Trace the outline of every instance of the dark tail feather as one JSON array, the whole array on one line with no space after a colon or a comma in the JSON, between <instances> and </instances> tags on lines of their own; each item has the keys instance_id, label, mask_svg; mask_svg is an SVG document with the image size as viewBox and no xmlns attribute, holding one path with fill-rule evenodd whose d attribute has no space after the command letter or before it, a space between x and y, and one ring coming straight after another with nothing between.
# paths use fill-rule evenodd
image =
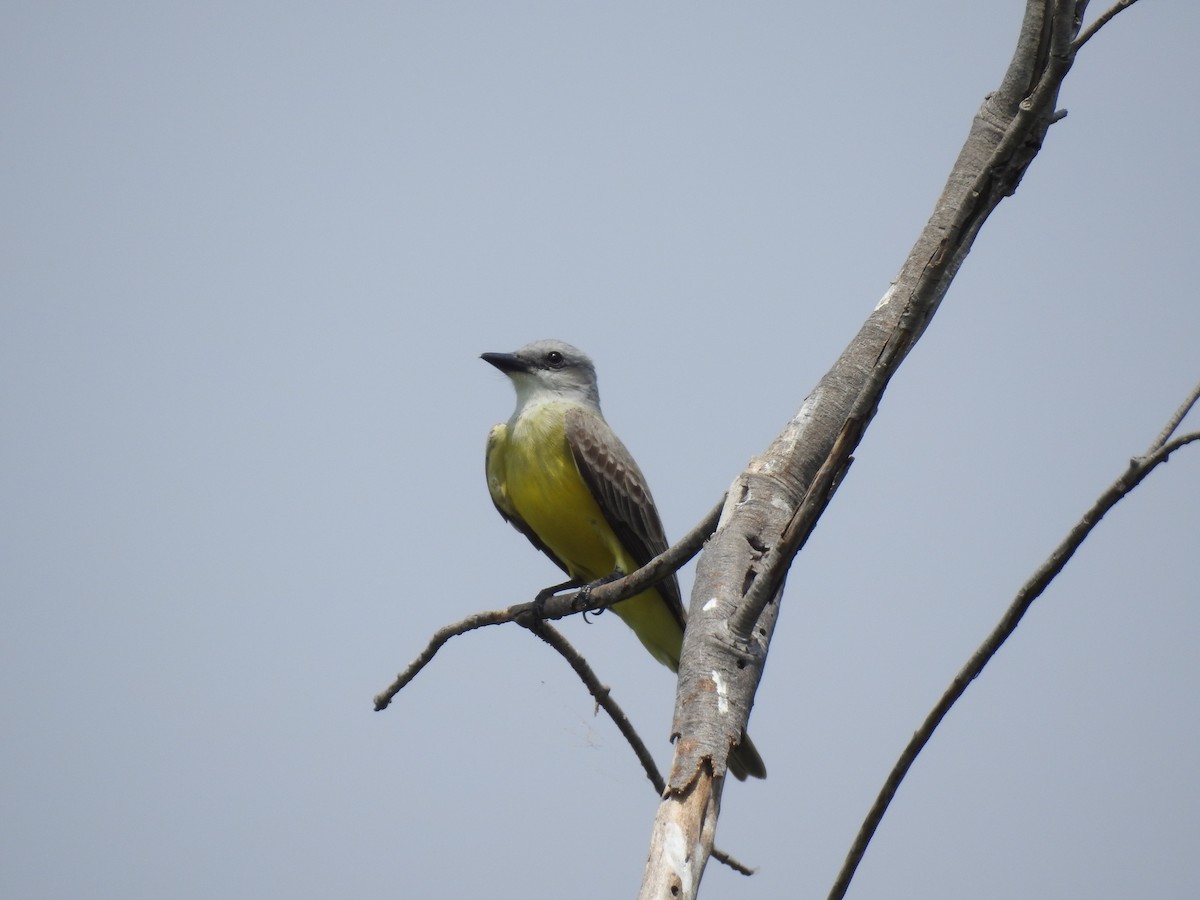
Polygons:
<instances>
[{"instance_id":1,"label":"dark tail feather","mask_svg":"<svg viewBox=\"0 0 1200 900\"><path fill-rule=\"evenodd\" d=\"M750 777L765 779L766 775L765 765L759 753L748 735L743 733L741 742L731 750L728 760L728 769L738 780L743 781Z\"/></svg>"}]
</instances>

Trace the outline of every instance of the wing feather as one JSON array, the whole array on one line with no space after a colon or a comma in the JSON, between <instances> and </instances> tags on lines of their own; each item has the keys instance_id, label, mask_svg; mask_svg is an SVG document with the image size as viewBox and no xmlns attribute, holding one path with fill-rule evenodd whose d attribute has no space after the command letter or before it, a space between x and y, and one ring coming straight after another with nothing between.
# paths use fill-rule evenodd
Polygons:
<instances>
[{"instance_id":1,"label":"wing feather","mask_svg":"<svg viewBox=\"0 0 1200 900\"><path fill-rule=\"evenodd\" d=\"M610 526L640 567L669 547L661 521L644 477L632 456L601 417L581 409L572 409L566 413L566 440L580 473ZM685 624L686 618L676 577L673 573L655 586L681 627Z\"/></svg>"}]
</instances>

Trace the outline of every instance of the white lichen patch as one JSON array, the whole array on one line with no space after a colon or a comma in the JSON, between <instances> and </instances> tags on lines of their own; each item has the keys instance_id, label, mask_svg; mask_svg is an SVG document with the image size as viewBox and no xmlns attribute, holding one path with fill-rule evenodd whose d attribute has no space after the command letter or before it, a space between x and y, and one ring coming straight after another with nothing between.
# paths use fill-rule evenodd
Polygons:
<instances>
[{"instance_id":1,"label":"white lichen patch","mask_svg":"<svg viewBox=\"0 0 1200 900\"><path fill-rule=\"evenodd\" d=\"M718 708L718 712L724 715L729 712L728 687L723 677L720 672L714 670L712 673L712 678L716 691Z\"/></svg>"},{"instance_id":2,"label":"white lichen patch","mask_svg":"<svg viewBox=\"0 0 1200 900\"><path fill-rule=\"evenodd\" d=\"M676 822L668 822L665 827L663 842L663 852L668 865L678 877L684 896L692 896L692 872L689 863L688 844L682 828Z\"/></svg>"},{"instance_id":3,"label":"white lichen patch","mask_svg":"<svg viewBox=\"0 0 1200 900\"><path fill-rule=\"evenodd\" d=\"M895 293L896 286L894 282L881 298L875 308L876 311L888 304L891 300Z\"/></svg>"}]
</instances>

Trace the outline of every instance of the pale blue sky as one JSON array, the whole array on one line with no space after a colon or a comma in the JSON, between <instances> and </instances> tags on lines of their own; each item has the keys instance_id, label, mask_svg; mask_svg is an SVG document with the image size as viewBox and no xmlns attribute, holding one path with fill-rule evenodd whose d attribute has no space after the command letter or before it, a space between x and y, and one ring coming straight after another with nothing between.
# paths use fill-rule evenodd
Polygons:
<instances>
[{"instance_id":1,"label":"pale blue sky","mask_svg":"<svg viewBox=\"0 0 1200 900\"><path fill-rule=\"evenodd\" d=\"M490 629L453 642L384 714L370 702L440 624L527 598L558 572L494 514L481 476L484 435L512 409L510 386L476 356L552 335L580 345L596 359L606 415L646 470L671 536L683 533L781 427L886 289L928 214L983 95L1000 83L1023 4L869 3L854 4L538 3L167 4L7 3L0 13L0 229L0 702L7 734L0 751L0 896L19 898L622 897L636 892L656 799L628 750L557 657L518 629ZM1200 308L1194 289L1199 6L1144 0L1087 46L1060 99L1068 111L1018 190L986 226L936 320L888 392L848 479L795 567L751 725L771 778L727 789L717 843L761 870L749 881L710 866L705 897L823 897L867 808L902 744L1028 575L1132 454L1141 453L1200 374ZM945 898L1190 896L1200 891L1192 855L1200 818L1197 676L1200 459L1195 448L1173 460L1108 517L933 740L889 811L850 896ZM666 765L673 682L614 617L565 625Z\"/></svg>"}]
</instances>

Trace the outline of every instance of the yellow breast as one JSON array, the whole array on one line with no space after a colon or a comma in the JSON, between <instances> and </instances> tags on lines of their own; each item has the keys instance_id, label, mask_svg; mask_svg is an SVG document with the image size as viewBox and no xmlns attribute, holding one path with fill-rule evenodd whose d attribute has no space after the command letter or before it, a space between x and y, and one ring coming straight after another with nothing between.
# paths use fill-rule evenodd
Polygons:
<instances>
[{"instance_id":1,"label":"yellow breast","mask_svg":"<svg viewBox=\"0 0 1200 900\"><path fill-rule=\"evenodd\" d=\"M565 438L565 405L546 404L527 412L508 428L504 478L509 502L516 513L567 566L572 576L588 582L606 576L621 564L624 570L629 563L579 472Z\"/></svg>"}]
</instances>

